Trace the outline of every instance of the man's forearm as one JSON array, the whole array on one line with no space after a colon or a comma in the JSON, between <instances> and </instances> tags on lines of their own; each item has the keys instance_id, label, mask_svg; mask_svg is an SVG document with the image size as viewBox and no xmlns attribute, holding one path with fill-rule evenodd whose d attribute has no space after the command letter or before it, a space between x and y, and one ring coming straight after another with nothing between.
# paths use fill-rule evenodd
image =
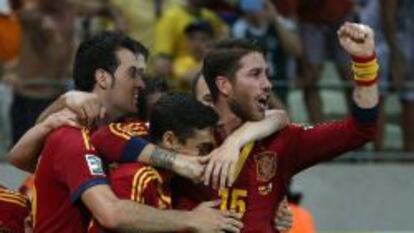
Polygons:
<instances>
[{"instance_id":1,"label":"man's forearm","mask_svg":"<svg viewBox=\"0 0 414 233\"><path fill-rule=\"evenodd\" d=\"M378 84L374 84L374 85L366 87L362 86L356 86L353 93L353 100L358 107L364 109L370 109L378 105L379 101L379 97Z\"/></svg>"},{"instance_id":2,"label":"man's forearm","mask_svg":"<svg viewBox=\"0 0 414 233\"><path fill-rule=\"evenodd\" d=\"M10 163L22 170L33 173L36 167L38 157L43 147L45 139L52 129L43 125L44 124L38 124L25 133L22 137L11 149L8 154L8 159Z\"/></svg>"},{"instance_id":3,"label":"man's forearm","mask_svg":"<svg viewBox=\"0 0 414 233\"><path fill-rule=\"evenodd\" d=\"M239 128L230 135L226 140L226 142L235 143L241 147L251 141L255 140L259 140L264 138L270 135L286 126L289 122L288 116L285 111L281 110L270 110L266 112L266 117L262 121L256 122L246 122Z\"/></svg>"},{"instance_id":4,"label":"man's forearm","mask_svg":"<svg viewBox=\"0 0 414 233\"><path fill-rule=\"evenodd\" d=\"M42 122L49 116L52 114L57 112L65 108L66 107L65 94L63 94L44 110L42 112L39 116L36 121L36 124L38 124Z\"/></svg>"},{"instance_id":5,"label":"man's forearm","mask_svg":"<svg viewBox=\"0 0 414 233\"><path fill-rule=\"evenodd\" d=\"M149 206L138 204L134 202L126 200L120 200L119 203L119 209L123 216L119 217L125 220L120 222L116 229L123 232L135 232L138 230L148 232L170 232L185 231L190 229L188 221L185 220L189 218L187 211L165 210L157 209Z\"/></svg>"},{"instance_id":6,"label":"man's forearm","mask_svg":"<svg viewBox=\"0 0 414 233\"><path fill-rule=\"evenodd\" d=\"M159 209L129 200L118 199L108 185L96 185L86 190L81 197L82 201L90 211L99 224L105 228L122 232L127 232L131 231L135 232L140 231L147 231L151 232L164 231L178 231L189 230L191 222L182 220L191 218L187 211L179 211Z\"/></svg>"},{"instance_id":7,"label":"man's forearm","mask_svg":"<svg viewBox=\"0 0 414 233\"><path fill-rule=\"evenodd\" d=\"M173 165L177 155L176 153L166 150L160 148L152 144L148 144L141 153L138 158L138 161L153 166L163 168L170 170L173 168Z\"/></svg>"},{"instance_id":8,"label":"man's forearm","mask_svg":"<svg viewBox=\"0 0 414 233\"><path fill-rule=\"evenodd\" d=\"M353 100L357 107L364 109L369 109L373 108L378 105L379 101L378 80L378 71L379 67L376 59L375 53L369 57L365 58L357 57L353 57L353 69L355 84L355 88L353 94Z\"/></svg>"}]
</instances>

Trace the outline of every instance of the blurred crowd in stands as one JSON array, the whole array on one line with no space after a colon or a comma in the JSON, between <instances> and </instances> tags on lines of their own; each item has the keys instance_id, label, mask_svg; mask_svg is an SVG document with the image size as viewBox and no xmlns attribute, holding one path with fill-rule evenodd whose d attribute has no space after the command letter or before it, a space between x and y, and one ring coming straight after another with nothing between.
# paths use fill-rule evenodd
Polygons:
<instances>
[{"instance_id":1,"label":"blurred crowd in stands","mask_svg":"<svg viewBox=\"0 0 414 233\"><path fill-rule=\"evenodd\" d=\"M70 71L72 66L74 52L79 42L101 31L114 30L125 32L150 48L151 54L148 78L159 78L165 80L171 89L189 93L195 78L199 76L203 58L212 41L227 37L246 38L252 39L266 49L269 66L269 73L276 96L273 107L289 109L288 97L292 90L302 90L309 123L317 123L326 119L321 91L325 86L319 83L327 60L333 64L343 85L343 92L350 105L350 59L341 49L336 38L336 30L345 21L362 22L371 26L376 31L377 54L381 67L381 87L383 101L390 94L398 95L401 105L401 113L398 120L401 127L403 151L414 151L414 42L414 1L405 0L195 0L15 0L0 0L0 111L6 112L6 116L10 121L11 135L6 135L1 128L7 123L0 122L0 142L9 136L11 145L34 123L41 111L66 90L73 88ZM383 149L384 126L374 145L374 149L379 151ZM381 126L387 122L387 113L382 105ZM8 92L11 102L5 110L5 96Z\"/></svg>"}]
</instances>

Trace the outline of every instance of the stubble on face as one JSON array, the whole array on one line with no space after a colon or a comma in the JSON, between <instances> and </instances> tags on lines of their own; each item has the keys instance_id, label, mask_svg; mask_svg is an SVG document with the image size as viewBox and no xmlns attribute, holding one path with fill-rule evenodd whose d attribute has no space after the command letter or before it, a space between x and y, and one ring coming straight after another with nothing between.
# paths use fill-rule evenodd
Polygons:
<instances>
[{"instance_id":1,"label":"stubble on face","mask_svg":"<svg viewBox=\"0 0 414 233\"><path fill-rule=\"evenodd\" d=\"M259 121L263 119L265 115L265 110L270 94L270 88L264 82L268 82L266 73L267 71L267 65L262 55L258 53L250 53L241 59L240 66L241 67L232 80L230 80L232 88L228 100L229 107L234 114L244 121Z\"/></svg>"}]
</instances>

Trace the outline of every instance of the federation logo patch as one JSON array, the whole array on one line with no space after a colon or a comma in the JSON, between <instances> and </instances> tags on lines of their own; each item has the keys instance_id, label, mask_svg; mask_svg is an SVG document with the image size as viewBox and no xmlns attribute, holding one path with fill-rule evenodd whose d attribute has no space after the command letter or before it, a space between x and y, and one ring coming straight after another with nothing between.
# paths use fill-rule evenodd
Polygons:
<instances>
[{"instance_id":1,"label":"federation logo patch","mask_svg":"<svg viewBox=\"0 0 414 233\"><path fill-rule=\"evenodd\" d=\"M255 155L254 158L256 162L257 178L259 181L266 182L270 181L276 174L277 166L277 155L275 152L269 151L265 151L263 152Z\"/></svg>"},{"instance_id":2,"label":"federation logo patch","mask_svg":"<svg viewBox=\"0 0 414 233\"><path fill-rule=\"evenodd\" d=\"M86 154L85 156L87 164L91 174L94 175L101 175L105 176L105 174L102 163L101 159L95 155L90 154Z\"/></svg>"}]
</instances>

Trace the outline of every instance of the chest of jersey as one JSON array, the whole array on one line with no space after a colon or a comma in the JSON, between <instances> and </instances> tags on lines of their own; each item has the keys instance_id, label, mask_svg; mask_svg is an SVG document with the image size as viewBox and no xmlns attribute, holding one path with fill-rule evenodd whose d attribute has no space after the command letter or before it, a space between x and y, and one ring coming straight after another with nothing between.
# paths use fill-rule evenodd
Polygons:
<instances>
[{"instance_id":1,"label":"chest of jersey","mask_svg":"<svg viewBox=\"0 0 414 233\"><path fill-rule=\"evenodd\" d=\"M277 143L270 149L265 144L257 143L248 152L245 159L241 164L239 162L240 169L236 181L232 187L218 190L215 190L209 187L187 183L183 180L179 182L177 189L182 190L174 198L178 203L177 207L187 209L194 207L200 202L210 200L221 199L220 209L242 213L244 226L241 232L276 232L273 228L273 222L274 212L285 194L289 176L281 163L283 163L283 158L287 153L286 147L284 143ZM241 155L243 158L243 149Z\"/></svg>"}]
</instances>

